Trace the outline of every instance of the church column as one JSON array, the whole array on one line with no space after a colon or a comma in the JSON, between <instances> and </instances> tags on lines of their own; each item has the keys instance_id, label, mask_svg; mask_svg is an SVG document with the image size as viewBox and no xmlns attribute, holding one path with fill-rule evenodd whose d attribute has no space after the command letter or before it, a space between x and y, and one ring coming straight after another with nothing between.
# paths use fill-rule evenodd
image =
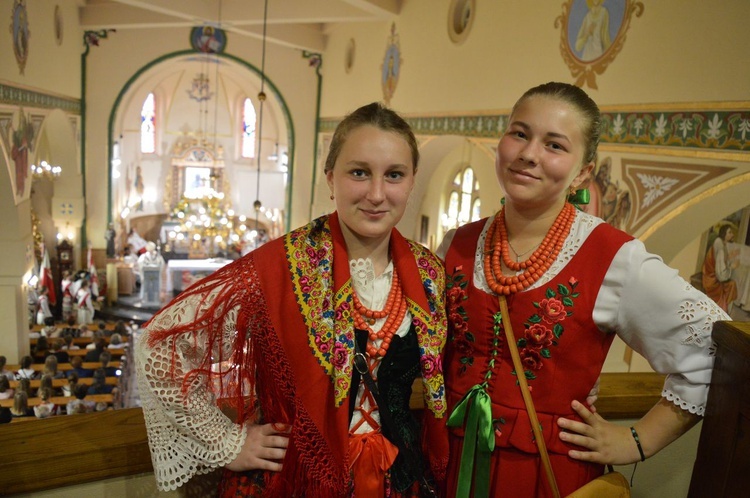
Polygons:
<instances>
[{"instance_id":1,"label":"church column","mask_svg":"<svg viewBox=\"0 0 750 498\"><path fill-rule=\"evenodd\" d=\"M3 214L2 225L0 232L0 353L6 357L9 364L19 363L21 357L29 353L30 349L27 303L27 292L28 286L25 281L30 277L33 263L33 241L31 225L30 201L28 198L15 206L12 196L0 196L5 198L0 201L0 210Z\"/></svg>"}]
</instances>

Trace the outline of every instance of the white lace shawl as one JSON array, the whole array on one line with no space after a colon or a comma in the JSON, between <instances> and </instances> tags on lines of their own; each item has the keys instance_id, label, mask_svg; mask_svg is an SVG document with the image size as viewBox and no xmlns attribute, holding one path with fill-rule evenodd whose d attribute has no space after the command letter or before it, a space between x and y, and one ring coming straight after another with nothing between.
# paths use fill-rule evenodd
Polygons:
<instances>
[{"instance_id":1,"label":"white lace shawl","mask_svg":"<svg viewBox=\"0 0 750 498\"><path fill-rule=\"evenodd\" d=\"M647 359L654 370L667 376L661 395L691 413L700 415L704 413L714 360L715 347L711 339L713 323L720 320L730 320L729 316L710 299L679 276L677 271L667 266L659 256L649 253L639 240L631 240L619 250L606 274L595 303L592 319L602 332L615 333L627 344ZM532 288L542 286L556 276L577 252L591 233L604 220L578 211L573 226L557 259L545 274ZM488 218L477 243L473 276L474 286L490 294L484 275L482 249L492 218ZM447 234L437 252L443 259L456 231L452 231Z\"/></svg>"},{"instance_id":2,"label":"white lace shawl","mask_svg":"<svg viewBox=\"0 0 750 498\"><path fill-rule=\"evenodd\" d=\"M162 310L149 326L136 335L135 354L139 393L147 429L153 465L158 488L164 491L174 490L196 475L203 474L230 463L239 453L246 438L246 428L234 423L217 407L213 396L206 386L197 381L185 396L182 391L181 381L185 374L197 367L204 356L204 350L199 346L206 343L204 334L200 331L172 338L151 348L147 344L149 331L156 329L167 329L193 320L197 314L196 304L198 297L193 296ZM383 309L390 289L393 272L392 262L377 278L370 259L350 260L350 271L354 287L362 303L372 309ZM174 378L170 378L171 343L177 339L178 362ZM237 309L230 312L224 323L225 337L229 339L233 331ZM412 316L408 311L397 333L402 337L408 332ZM356 432L372 431L371 427L365 422ZM375 331L380 330L385 320L381 319L372 326ZM351 424L355 424L361 416L356 410ZM358 400L362 397L364 386L361 382ZM230 352L225 350L219 357L228 357ZM372 416L378 421L380 416L375 411ZM224 340L223 344L230 345L232 340ZM211 298L204 305L210 306Z\"/></svg>"},{"instance_id":3,"label":"white lace shawl","mask_svg":"<svg viewBox=\"0 0 750 498\"><path fill-rule=\"evenodd\" d=\"M158 489L165 491L173 490L182 485L195 475L203 474L229 463L239 454L246 436L246 427L236 424L219 410L211 391L204 385L207 381L205 375L192 385L187 394L183 393L181 383L185 374L198 367L204 355L205 334L201 331L172 337L149 348L148 337L151 330L172 328L178 324L192 321L197 313L196 303L199 297L194 295L163 310L150 325L135 336L135 355L139 394L144 414L155 475ZM237 309L229 312L223 331L228 339L232 335ZM170 374L172 367L172 345L174 340L177 359L173 378ZM219 357L229 357L229 351L224 351ZM224 340L223 344L230 345L232 340Z\"/></svg>"}]
</instances>

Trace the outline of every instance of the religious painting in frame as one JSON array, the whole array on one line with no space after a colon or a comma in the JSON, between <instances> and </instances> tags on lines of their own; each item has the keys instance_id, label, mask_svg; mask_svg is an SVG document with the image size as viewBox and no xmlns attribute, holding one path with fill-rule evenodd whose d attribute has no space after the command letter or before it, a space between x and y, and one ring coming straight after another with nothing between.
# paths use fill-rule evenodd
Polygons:
<instances>
[{"instance_id":1,"label":"religious painting in frame","mask_svg":"<svg viewBox=\"0 0 750 498\"><path fill-rule=\"evenodd\" d=\"M203 53L223 53L226 47L227 40L225 30L208 25L199 27L195 27L191 30L190 39L192 48Z\"/></svg>"},{"instance_id":2,"label":"religious painting in frame","mask_svg":"<svg viewBox=\"0 0 750 498\"><path fill-rule=\"evenodd\" d=\"M28 56L29 48L29 40L30 34L27 9L25 0L15 0L12 13L12 21L10 28L13 39L13 49L20 72L23 76Z\"/></svg>"},{"instance_id":3,"label":"religious painting in frame","mask_svg":"<svg viewBox=\"0 0 750 498\"><path fill-rule=\"evenodd\" d=\"M644 9L643 3L635 0L567 0L563 5L563 12L555 21L555 28L561 27L560 51L579 87L586 85L593 89L597 89L596 74L602 74L619 53L624 45L632 16L640 17Z\"/></svg>"},{"instance_id":4,"label":"religious painting in frame","mask_svg":"<svg viewBox=\"0 0 750 498\"><path fill-rule=\"evenodd\" d=\"M381 67L381 83L383 91L384 103L388 106L395 92L398 82L401 67L403 60L401 56L399 36L396 32L395 22L391 27L391 34L390 34L383 63Z\"/></svg>"}]
</instances>

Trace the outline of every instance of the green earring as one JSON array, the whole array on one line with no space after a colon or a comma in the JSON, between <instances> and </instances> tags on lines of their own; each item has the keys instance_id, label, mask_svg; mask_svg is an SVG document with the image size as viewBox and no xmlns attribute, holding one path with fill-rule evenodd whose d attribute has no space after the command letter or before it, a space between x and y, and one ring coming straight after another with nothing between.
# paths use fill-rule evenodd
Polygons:
<instances>
[{"instance_id":1,"label":"green earring","mask_svg":"<svg viewBox=\"0 0 750 498\"><path fill-rule=\"evenodd\" d=\"M567 200L572 204L577 205L575 206L582 205L587 205L590 201L590 192L587 187L576 191L568 196Z\"/></svg>"}]
</instances>

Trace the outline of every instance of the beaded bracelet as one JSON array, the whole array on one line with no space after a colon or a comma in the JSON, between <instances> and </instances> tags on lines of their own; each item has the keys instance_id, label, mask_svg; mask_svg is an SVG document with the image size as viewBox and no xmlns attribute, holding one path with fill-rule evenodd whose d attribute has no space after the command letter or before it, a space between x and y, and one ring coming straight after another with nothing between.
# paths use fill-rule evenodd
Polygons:
<instances>
[{"instance_id":1,"label":"beaded bracelet","mask_svg":"<svg viewBox=\"0 0 750 498\"><path fill-rule=\"evenodd\" d=\"M634 439L641 457L641 462L645 461L646 458L642 448L638 434L635 429L635 428L631 426L630 429L632 435Z\"/></svg>"}]
</instances>

